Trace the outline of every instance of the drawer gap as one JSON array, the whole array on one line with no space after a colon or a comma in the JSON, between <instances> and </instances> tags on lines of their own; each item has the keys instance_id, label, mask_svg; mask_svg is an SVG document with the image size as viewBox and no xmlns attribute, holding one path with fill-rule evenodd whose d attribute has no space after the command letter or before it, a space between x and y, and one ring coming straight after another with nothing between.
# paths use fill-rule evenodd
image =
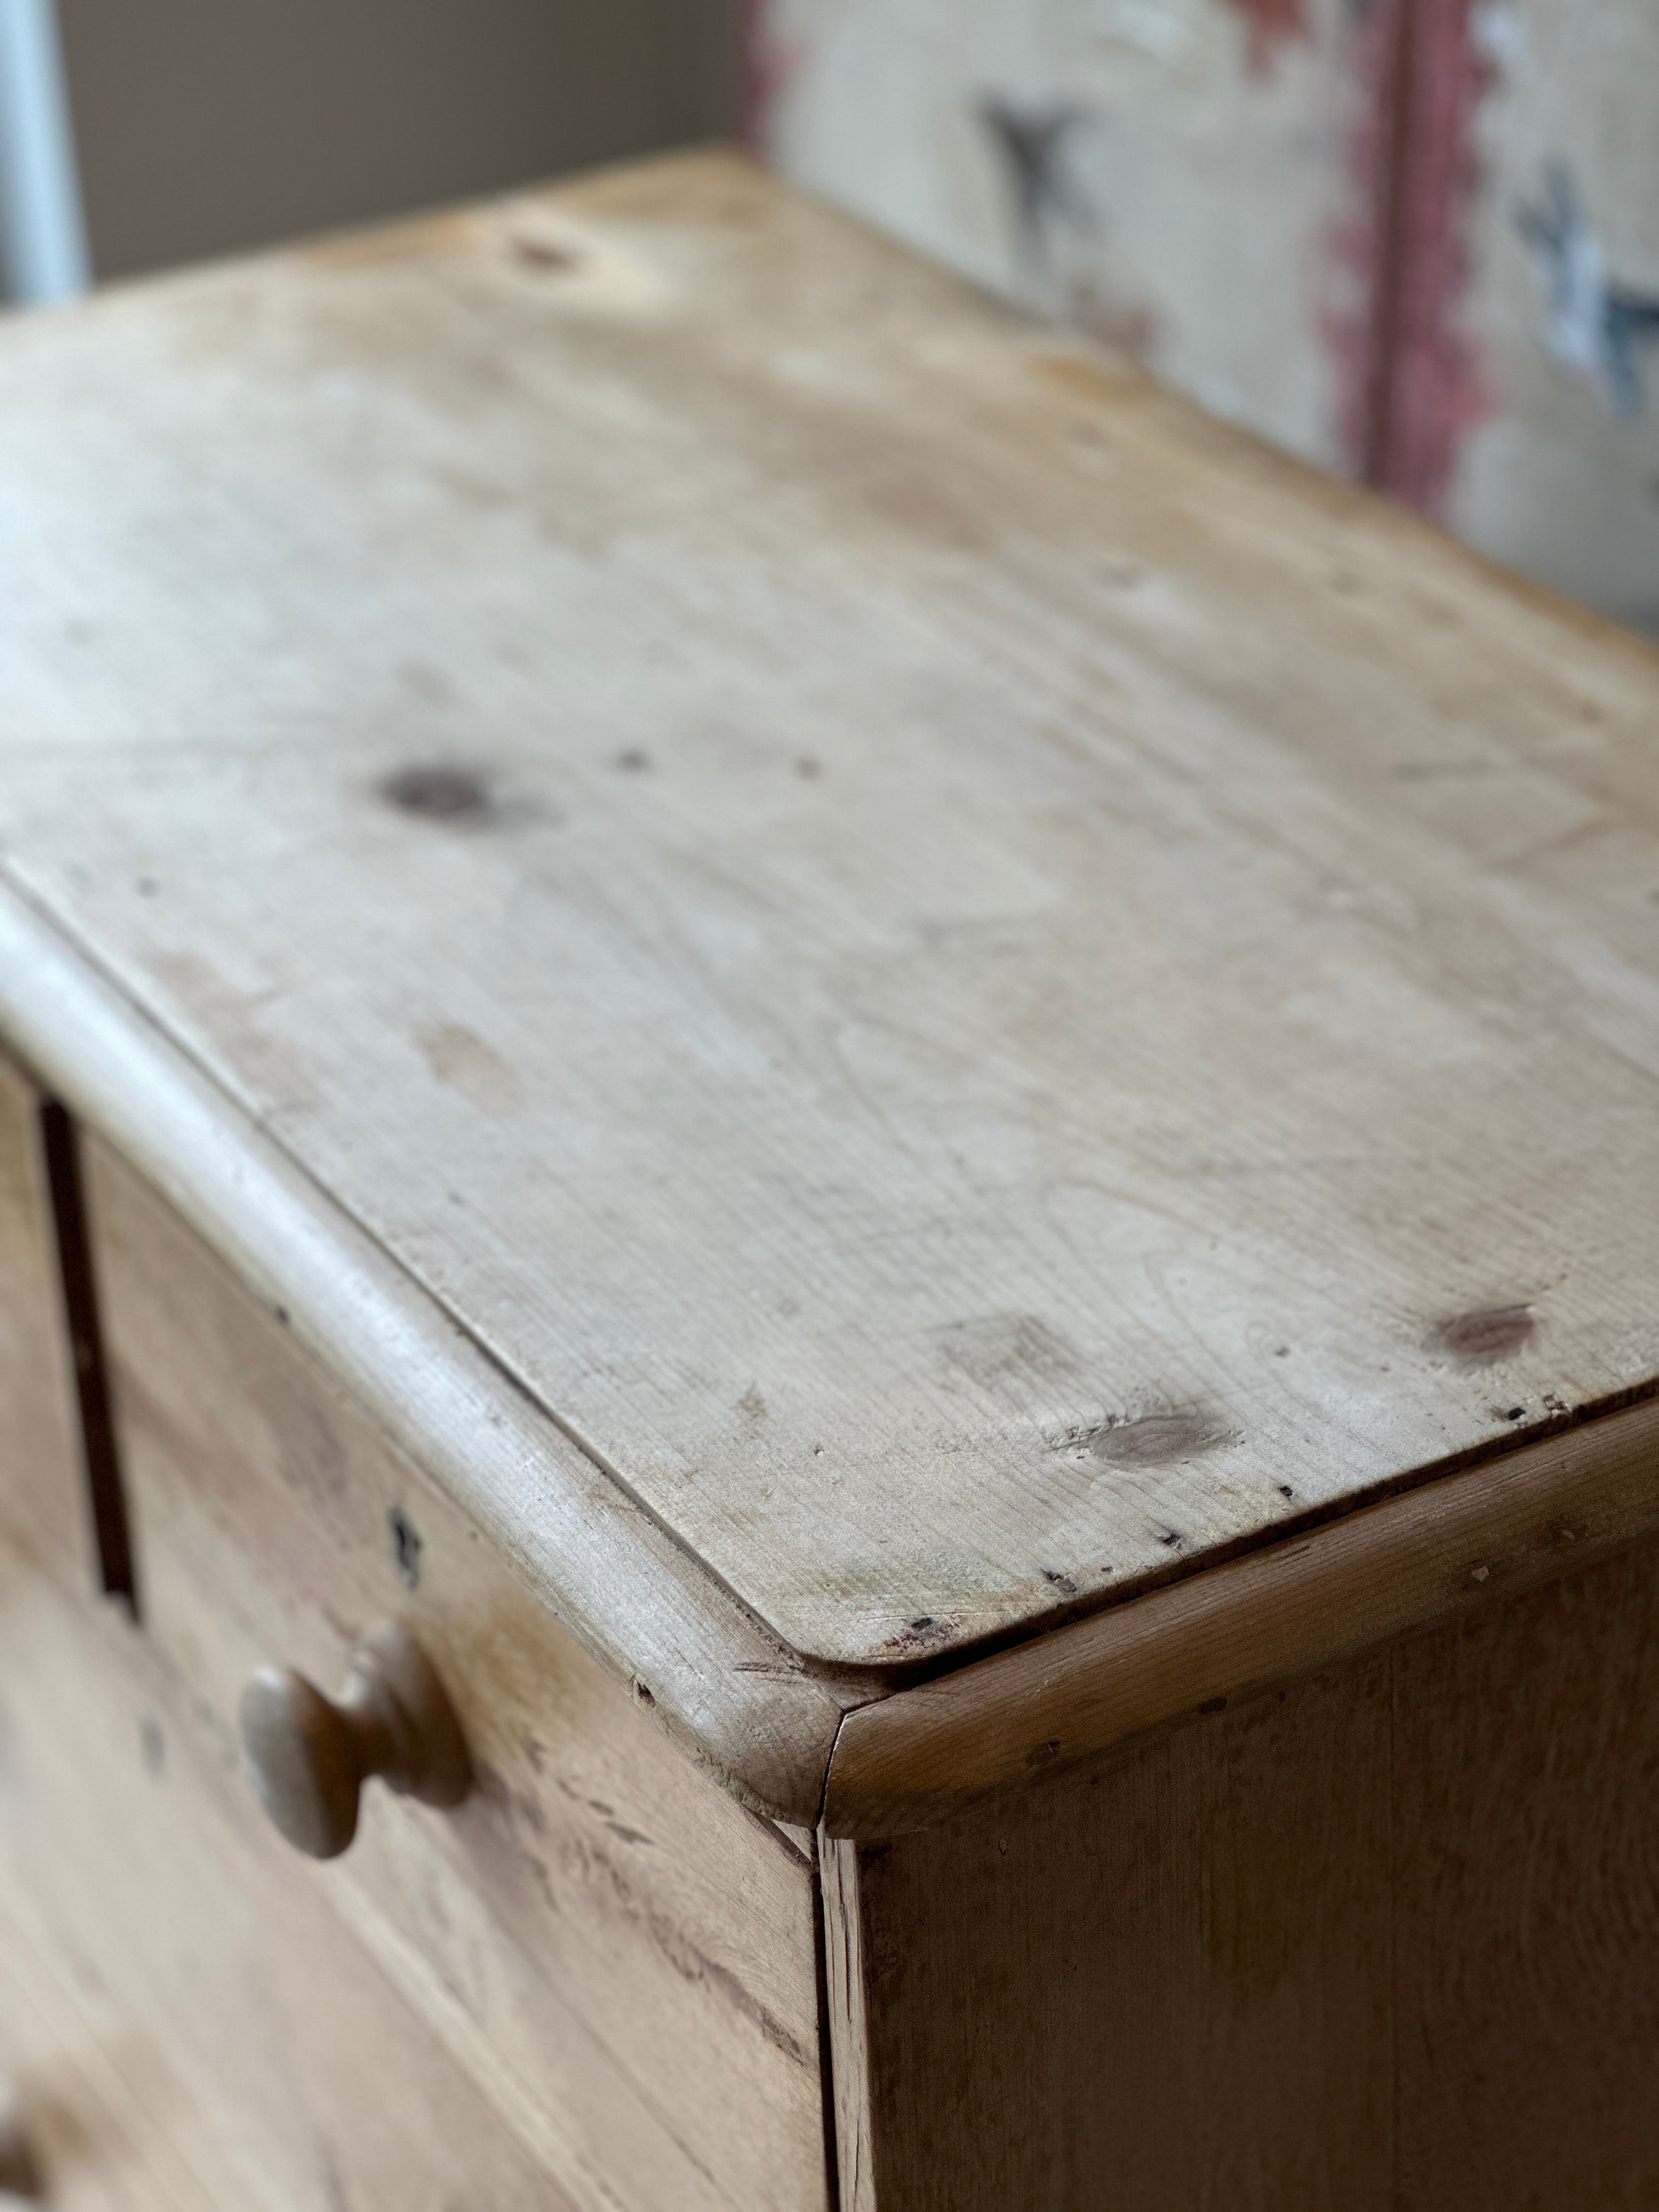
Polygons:
<instances>
[{"instance_id":1,"label":"drawer gap","mask_svg":"<svg viewBox=\"0 0 1659 2212\"><path fill-rule=\"evenodd\" d=\"M128 1511L112 1415L94 1262L88 1231L77 1125L61 1103L48 1100L40 1109L40 1139L50 1195L64 1314L75 1377L82 1475L101 1588L106 1595L124 1604L136 1623L139 1609Z\"/></svg>"}]
</instances>

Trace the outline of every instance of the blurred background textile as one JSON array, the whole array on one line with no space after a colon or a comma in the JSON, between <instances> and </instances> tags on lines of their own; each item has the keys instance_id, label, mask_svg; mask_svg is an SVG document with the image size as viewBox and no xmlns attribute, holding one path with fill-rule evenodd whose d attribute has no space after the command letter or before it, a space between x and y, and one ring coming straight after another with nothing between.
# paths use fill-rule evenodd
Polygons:
<instances>
[{"instance_id":1,"label":"blurred background textile","mask_svg":"<svg viewBox=\"0 0 1659 2212\"><path fill-rule=\"evenodd\" d=\"M1659 631L1659 0L58 0L62 41L93 261L102 279L520 183L531 178L740 129L781 170L1009 295L1123 347L1211 407L1306 459L1392 491L1491 554L1620 617Z\"/></svg>"},{"instance_id":2,"label":"blurred background textile","mask_svg":"<svg viewBox=\"0 0 1659 2212\"><path fill-rule=\"evenodd\" d=\"M1659 6L1655 0L756 0L750 20L751 127L782 168L988 282L1125 346L1206 404L1305 457L1387 488L1494 556L1622 617L1659 629Z\"/></svg>"}]
</instances>

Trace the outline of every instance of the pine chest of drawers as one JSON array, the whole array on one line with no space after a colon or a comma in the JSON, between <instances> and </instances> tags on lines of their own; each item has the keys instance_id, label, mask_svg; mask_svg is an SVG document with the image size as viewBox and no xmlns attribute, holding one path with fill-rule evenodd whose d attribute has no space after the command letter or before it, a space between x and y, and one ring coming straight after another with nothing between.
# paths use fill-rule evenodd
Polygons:
<instances>
[{"instance_id":1,"label":"pine chest of drawers","mask_svg":"<svg viewBox=\"0 0 1659 2212\"><path fill-rule=\"evenodd\" d=\"M65 2207L629 2212L1493 2212L1649 2203L1659 2162L1659 661L1647 647L1510 584L1415 523L1209 422L1115 360L1007 314L729 157L702 155L125 291L0 331L0 2057L15 2087L10 2179Z\"/></svg>"}]
</instances>

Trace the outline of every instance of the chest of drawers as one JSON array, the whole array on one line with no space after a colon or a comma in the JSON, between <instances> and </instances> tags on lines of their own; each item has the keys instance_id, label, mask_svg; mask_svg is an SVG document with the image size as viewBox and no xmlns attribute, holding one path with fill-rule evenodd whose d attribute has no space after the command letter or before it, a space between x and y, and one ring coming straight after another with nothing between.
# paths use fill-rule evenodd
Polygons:
<instances>
[{"instance_id":1,"label":"chest of drawers","mask_svg":"<svg viewBox=\"0 0 1659 2212\"><path fill-rule=\"evenodd\" d=\"M24 2160L65 2207L633 2212L1316 2212L1641 2204L1659 2187L1659 663L1647 647L1510 584L1419 526L1210 423L1112 358L1007 314L727 156L698 156L125 291L0 332L0 2040Z\"/></svg>"}]
</instances>

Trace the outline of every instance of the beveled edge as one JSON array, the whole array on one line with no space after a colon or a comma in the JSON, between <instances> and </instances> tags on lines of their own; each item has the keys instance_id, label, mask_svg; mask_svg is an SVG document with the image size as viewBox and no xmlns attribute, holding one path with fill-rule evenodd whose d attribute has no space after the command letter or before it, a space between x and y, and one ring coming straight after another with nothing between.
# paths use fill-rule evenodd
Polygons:
<instances>
[{"instance_id":1,"label":"beveled edge","mask_svg":"<svg viewBox=\"0 0 1659 2212\"><path fill-rule=\"evenodd\" d=\"M820 1835L871 1843L921 1830L1247 1698L1559 1577L1659 1532L1659 1399L1649 1399L1224 1565L848 1715L833 1747Z\"/></svg>"},{"instance_id":2,"label":"beveled edge","mask_svg":"<svg viewBox=\"0 0 1659 2212\"><path fill-rule=\"evenodd\" d=\"M529 1587L702 1768L755 1812L830 1839L874 1841L921 1830L1237 1701L1585 1565L1659 1529L1659 1396L1540 1440L904 1690L812 1670L691 1555L265 1132L0 871L0 1036L43 1085L144 1176L401 1448L469 1514Z\"/></svg>"},{"instance_id":3,"label":"beveled edge","mask_svg":"<svg viewBox=\"0 0 1659 2212\"><path fill-rule=\"evenodd\" d=\"M0 1039L39 1082L146 1179L401 1448L472 1517L524 1582L701 1766L751 1809L803 1828L817 1824L831 1747L845 1711L872 1691L809 1669L558 1425L557 1421L258 1125L256 1119L0 871Z\"/></svg>"}]
</instances>

